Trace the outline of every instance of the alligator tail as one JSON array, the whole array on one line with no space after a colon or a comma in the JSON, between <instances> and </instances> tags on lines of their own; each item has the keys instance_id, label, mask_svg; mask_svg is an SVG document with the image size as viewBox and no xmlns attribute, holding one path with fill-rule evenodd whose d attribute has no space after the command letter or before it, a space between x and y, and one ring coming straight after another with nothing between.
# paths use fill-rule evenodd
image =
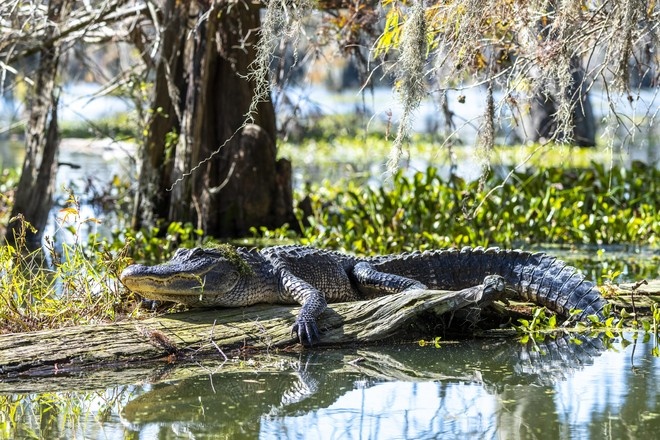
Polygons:
<instances>
[{"instance_id":1,"label":"alligator tail","mask_svg":"<svg viewBox=\"0 0 660 440\"><path fill-rule=\"evenodd\" d=\"M582 321L590 315L594 315L604 320L604 309L607 303L593 283L585 279L575 268L552 256L542 253L534 253L518 250L501 250L497 248L471 248L467 247L456 251L455 267L451 270L455 283L464 285L479 282L475 275L482 280L483 276L494 274L503 276L508 288L515 291L519 299L541 305L564 316L568 316L572 310L580 310L576 317Z\"/></svg>"}]
</instances>

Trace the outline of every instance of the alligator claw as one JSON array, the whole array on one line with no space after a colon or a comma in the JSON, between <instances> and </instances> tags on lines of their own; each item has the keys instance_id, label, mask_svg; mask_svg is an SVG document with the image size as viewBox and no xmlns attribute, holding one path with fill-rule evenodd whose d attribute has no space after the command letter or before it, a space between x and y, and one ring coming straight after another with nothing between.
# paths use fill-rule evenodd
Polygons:
<instances>
[{"instance_id":1,"label":"alligator claw","mask_svg":"<svg viewBox=\"0 0 660 440\"><path fill-rule=\"evenodd\" d=\"M320 341L320 333L317 326L315 320L304 319L298 318L292 328L291 336L297 335L300 343L311 346Z\"/></svg>"},{"instance_id":2,"label":"alligator claw","mask_svg":"<svg viewBox=\"0 0 660 440\"><path fill-rule=\"evenodd\" d=\"M483 284L484 288L484 292L491 292L492 294L496 294L502 296L505 292L506 286L505 281L503 277L499 275L489 275L484 278Z\"/></svg>"}]
</instances>

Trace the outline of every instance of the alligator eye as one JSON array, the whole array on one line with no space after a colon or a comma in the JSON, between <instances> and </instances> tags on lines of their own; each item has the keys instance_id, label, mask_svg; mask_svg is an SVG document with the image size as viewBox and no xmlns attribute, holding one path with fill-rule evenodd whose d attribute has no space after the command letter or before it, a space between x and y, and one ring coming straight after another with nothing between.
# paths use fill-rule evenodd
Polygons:
<instances>
[{"instance_id":1,"label":"alligator eye","mask_svg":"<svg viewBox=\"0 0 660 440\"><path fill-rule=\"evenodd\" d=\"M188 249L184 248L180 248L176 250L173 256L173 258L179 257L180 256L188 252Z\"/></svg>"}]
</instances>

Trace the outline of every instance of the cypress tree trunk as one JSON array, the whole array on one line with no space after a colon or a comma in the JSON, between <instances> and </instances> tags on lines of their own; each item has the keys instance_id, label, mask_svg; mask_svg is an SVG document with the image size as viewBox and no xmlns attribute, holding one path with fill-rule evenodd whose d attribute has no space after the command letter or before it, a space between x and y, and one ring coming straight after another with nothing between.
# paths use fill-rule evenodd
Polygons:
<instances>
[{"instance_id":1,"label":"cypress tree trunk","mask_svg":"<svg viewBox=\"0 0 660 440\"><path fill-rule=\"evenodd\" d=\"M255 46L259 40L260 4L248 2L216 1L208 5L190 3L184 18L192 17L187 26L182 26L178 34L186 37L181 50L171 54L179 56L184 87L180 89L180 132L175 147L164 152L157 142L147 142L146 157L153 159L149 169L160 169L156 183L146 175L140 177L144 182L136 217L165 218L169 221L191 222L208 234L218 237L239 236L247 233L252 226L275 227L293 219L290 163L276 158L274 109L270 100L260 103L252 124L244 126L245 117L254 94L254 84L245 77L256 54ZM157 76L156 96L168 93L171 101L172 91L158 83L164 79ZM171 157L174 168L162 164ZM162 139L164 130L155 138ZM169 192L169 186L175 182L174 188Z\"/></svg>"},{"instance_id":2,"label":"cypress tree trunk","mask_svg":"<svg viewBox=\"0 0 660 440\"><path fill-rule=\"evenodd\" d=\"M182 101L181 96L185 91L186 84L183 75L183 52L187 35L191 28L188 22L189 3L175 0L164 0L161 5L162 16L161 29L161 51L156 61L156 74L154 83L155 93L151 109L151 114L144 145L140 153L141 162L132 225L133 229L139 229L142 225L153 226L158 220L167 218L170 204L169 194L166 189L171 185L171 175L173 167L173 156L176 145L176 136L180 133L181 125L180 116L182 109Z\"/></svg>"},{"instance_id":3,"label":"cypress tree trunk","mask_svg":"<svg viewBox=\"0 0 660 440\"><path fill-rule=\"evenodd\" d=\"M27 245L32 249L39 248L52 203L57 167L57 158L59 143L57 112L58 99L55 89L55 85L60 55L59 43L52 41L58 29L57 24L67 19L71 6L71 0L51 0L48 4L48 19L53 25L48 27L45 43L39 52L39 62L34 79L34 86L30 92L29 105L29 115L26 131L26 153L10 219L6 234L7 241L12 244L18 236L24 232ZM20 215L35 228L22 230L24 226L19 217Z\"/></svg>"}]
</instances>

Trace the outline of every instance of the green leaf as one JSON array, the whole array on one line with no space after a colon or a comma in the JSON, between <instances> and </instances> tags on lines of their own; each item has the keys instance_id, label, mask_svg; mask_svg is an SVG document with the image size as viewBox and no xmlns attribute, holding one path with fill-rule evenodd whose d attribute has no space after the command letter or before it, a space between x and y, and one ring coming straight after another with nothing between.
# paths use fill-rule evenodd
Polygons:
<instances>
[{"instance_id":1,"label":"green leaf","mask_svg":"<svg viewBox=\"0 0 660 440\"><path fill-rule=\"evenodd\" d=\"M646 320L642 320L641 323L643 328L645 332L649 332L651 328L651 324L650 321Z\"/></svg>"}]
</instances>

